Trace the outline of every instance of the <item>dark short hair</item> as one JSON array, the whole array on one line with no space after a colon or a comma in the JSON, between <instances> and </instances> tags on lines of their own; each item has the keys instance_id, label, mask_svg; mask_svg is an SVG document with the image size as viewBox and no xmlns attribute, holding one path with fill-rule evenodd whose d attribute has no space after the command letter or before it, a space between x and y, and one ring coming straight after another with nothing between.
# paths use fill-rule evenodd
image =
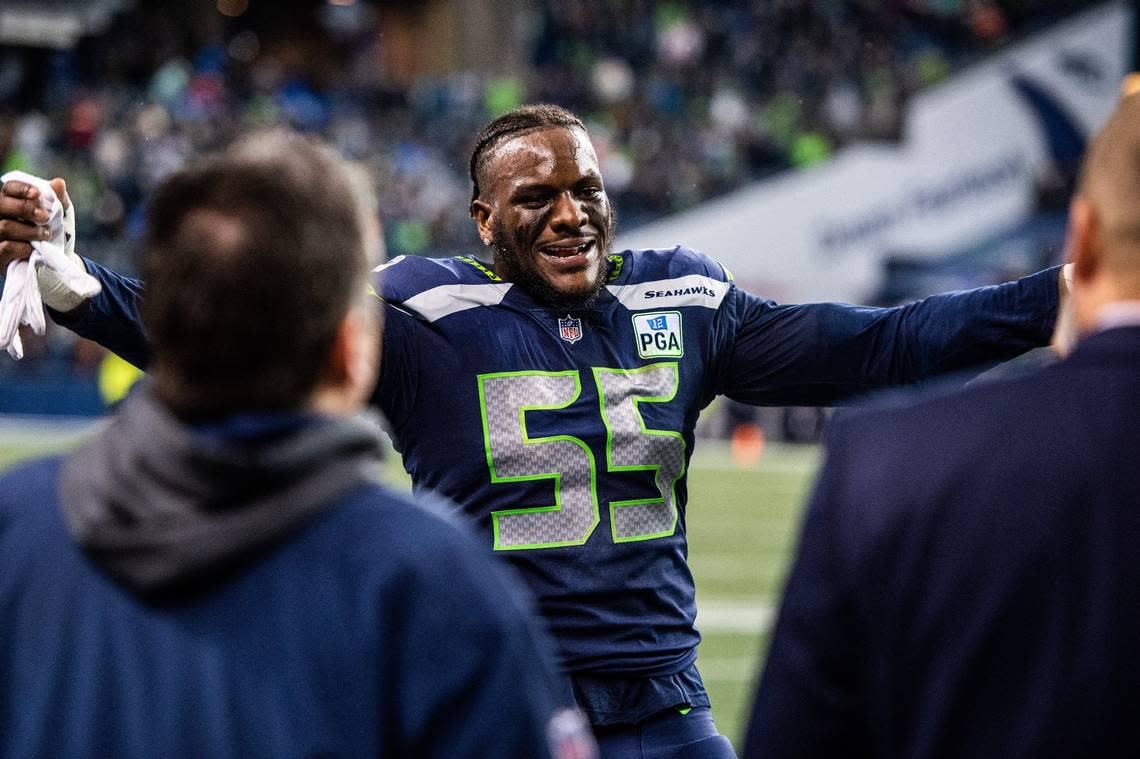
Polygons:
<instances>
[{"instance_id":1,"label":"dark short hair","mask_svg":"<svg viewBox=\"0 0 1140 759\"><path fill-rule=\"evenodd\" d=\"M495 119L484 127L478 134L470 157L469 170L473 187L472 202L480 197L480 179L484 173L486 162L494 145L505 137L552 127L577 128L586 131L583 122L571 112L559 106L550 104L532 104L516 108Z\"/></svg>"},{"instance_id":2,"label":"dark short hair","mask_svg":"<svg viewBox=\"0 0 1140 759\"><path fill-rule=\"evenodd\" d=\"M369 260L365 245L364 206L354 200L352 169L330 148L289 132L275 132L251 137L231 149L195 163L164 181L150 204L141 267L148 286L141 313L154 354L153 373L157 395L183 418L219 417L237 411L300 408L316 388L341 321L363 292Z\"/></svg>"}]
</instances>

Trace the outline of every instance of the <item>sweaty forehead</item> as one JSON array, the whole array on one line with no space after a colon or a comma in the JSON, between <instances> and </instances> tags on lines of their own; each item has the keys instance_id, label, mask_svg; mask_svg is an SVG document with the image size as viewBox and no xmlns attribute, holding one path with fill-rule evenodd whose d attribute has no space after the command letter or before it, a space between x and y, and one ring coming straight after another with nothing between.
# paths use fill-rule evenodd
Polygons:
<instances>
[{"instance_id":1,"label":"sweaty forehead","mask_svg":"<svg viewBox=\"0 0 1140 759\"><path fill-rule=\"evenodd\" d=\"M598 173L597 158L587 135L578 128L549 127L514 135L503 139L492 147L486 164L485 173L489 183L497 185L502 181L511 186L526 183L554 181L573 181L589 172Z\"/></svg>"}]
</instances>

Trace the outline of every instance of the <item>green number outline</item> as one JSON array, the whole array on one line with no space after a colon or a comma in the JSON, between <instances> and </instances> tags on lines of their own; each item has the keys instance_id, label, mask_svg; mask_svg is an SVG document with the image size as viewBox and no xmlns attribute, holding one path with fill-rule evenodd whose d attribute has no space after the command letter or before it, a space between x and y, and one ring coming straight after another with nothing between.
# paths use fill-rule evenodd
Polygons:
<instances>
[{"instance_id":1,"label":"green number outline","mask_svg":"<svg viewBox=\"0 0 1140 759\"><path fill-rule=\"evenodd\" d=\"M504 483L554 479L555 504L549 506L529 507L492 511L494 551L536 549L581 545L587 541L600 523L600 513L597 488L597 468L593 454L588 445L580 439L569 435L560 435L538 438L530 438L527 432L525 413L532 410L554 410L571 406L581 395L581 380L579 370L555 371L523 371L477 374L478 389L486 456L492 483ZM580 540L564 541L523 545L502 545L500 541L500 517L510 515L558 511L562 509L561 483L562 472L539 473L532 475L499 476L496 472L492 452L485 396L485 380L510 376L563 376L572 375L575 382L575 393L566 403L546 405L524 405L519 407L520 426L523 445L536 445L547 442L568 441L580 446L586 453L589 463L590 498L593 505L593 522Z\"/></svg>"},{"instance_id":2,"label":"green number outline","mask_svg":"<svg viewBox=\"0 0 1140 759\"><path fill-rule=\"evenodd\" d=\"M644 402L667 402L675 398L679 385L679 362L662 362L633 369L591 368L598 391L599 409L606 431L606 463L608 472L637 471L653 471L655 486L661 464L631 465L617 466L613 460L613 430L606 412L605 394L600 378L600 373L623 374L635 374L663 367L672 368L673 388L666 396L633 396L634 410L643 434L654 436L670 436L680 440L682 447L682 465L678 474L670 484L673 508L673 523L667 531L622 537L616 535L615 513L618 508L637 505L664 503L664 492L661 497L609 502L611 537L615 543L641 541L670 536L675 533L678 517L676 487L688 468L684 456L687 447L683 435L678 431L650 429L646 427L639 405Z\"/></svg>"}]
</instances>

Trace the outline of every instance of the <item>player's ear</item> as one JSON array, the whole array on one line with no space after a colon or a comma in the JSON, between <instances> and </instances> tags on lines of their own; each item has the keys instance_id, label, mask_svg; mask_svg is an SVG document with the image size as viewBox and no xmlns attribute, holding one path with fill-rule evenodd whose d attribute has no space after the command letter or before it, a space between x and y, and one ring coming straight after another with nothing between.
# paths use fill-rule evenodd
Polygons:
<instances>
[{"instance_id":1,"label":"player's ear","mask_svg":"<svg viewBox=\"0 0 1140 759\"><path fill-rule=\"evenodd\" d=\"M479 199L476 199L471 202L470 209L470 214L476 224L479 236L484 245L490 245L493 239L492 224L492 210L489 204Z\"/></svg>"},{"instance_id":2,"label":"player's ear","mask_svg":"<svg viewBox=\"0 0 1140 759\"><path fill-rule=\"evenodd\" d=\"M1086 282L1096 275L1101 265L1100 224L1099 217L1091 203L1081 195L1076 195L1070 204L1069 223L1066 242L1067 258L1073 265L1073 276L1076 281Z\"/></svg>"}]
</instances>

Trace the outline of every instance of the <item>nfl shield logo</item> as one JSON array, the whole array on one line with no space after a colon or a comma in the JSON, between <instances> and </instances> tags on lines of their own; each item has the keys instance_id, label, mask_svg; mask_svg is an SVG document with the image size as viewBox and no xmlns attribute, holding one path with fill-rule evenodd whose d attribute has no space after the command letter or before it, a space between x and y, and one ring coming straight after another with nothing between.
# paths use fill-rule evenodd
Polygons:
<instances>
[{"instance_id":1,"label":"nfl shield logo","mask_svg":"<svg viewBox=\"0 0 1140 759\"><path fill-rule=\"evenodd\" d=\"M582 324L580 319L572 317L568 314L565 318L559 318L558 321L559 332L562 339L572 344L578 342L582 337Z\"/></svg>"}]
</instances>

